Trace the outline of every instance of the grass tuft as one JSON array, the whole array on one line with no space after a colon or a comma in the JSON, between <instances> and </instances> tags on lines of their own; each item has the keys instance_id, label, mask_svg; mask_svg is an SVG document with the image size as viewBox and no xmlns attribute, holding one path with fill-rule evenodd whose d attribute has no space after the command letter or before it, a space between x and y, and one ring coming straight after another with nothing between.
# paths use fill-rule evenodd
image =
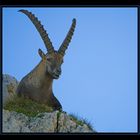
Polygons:
<instances>
[{"instance_id":1,"label":"grass tuft","mask_svg":"<svg viewBox=\"0 0 140 140\"><path fill-rule=\"evenodd\" d=\"M36 102L29 99L26 99L22 97L20 97L14 96L12 100L9 100L4 104L4 108L5 110L14 111L25 114L26 115L31 117L35 117L37 114L45 112L52 112L53 110L52 108L47 106L43 104L40 104Z\"/></svg>"},{"instance_id":2,"label":"grass tuft","mask_svg":"<svg viewBox=\"0 0 140 140\"><path fill-rule=\"evenodd\" d=\"M83 123L87 125L89 129L94 130L93 126L92 126L91 122L90 122L85 118L82 119Z\"/></svg>"},{"instance_id":3,"label":"grass tuft","mask_svg":"<svg viewBox=\"0 0 140 140\"><path fill-rule=\"evenodd\" d=\"M87 119L83 118L80 117L74 114L69 114L69 115L74 122L79 125L83 126L85 124L90 128L88 129L93 130L93 126L92 125Z\"/></svg>"}]
</instances>

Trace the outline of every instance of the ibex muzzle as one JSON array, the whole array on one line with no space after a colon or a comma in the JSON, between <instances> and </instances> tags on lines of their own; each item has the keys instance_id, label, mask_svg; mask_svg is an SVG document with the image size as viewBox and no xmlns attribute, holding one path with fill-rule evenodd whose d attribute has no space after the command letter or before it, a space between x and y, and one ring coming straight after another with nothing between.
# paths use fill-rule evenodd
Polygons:
<instances>
[{"instance_id":1,"label":"ibex muzzle","mask_svg":"<svg viewBox=\"0 0 140 140\"><path fill-rule=\"evenodd\" d=\"M30 12L26 10L20 10L20 12L21 12L28 16L29 18L35 26L39 33L44 43L47 50L47 51L46 55L40 48L38 51L39 54L42 60L41 61L34 69L21 80L17 89L17 95L20 96L26 97L43 104L45 104L51 107L55 110L58 109L62 109L62 107L60 103L54 95L52 89L53 78L54 79L58 79L61 74L61 66L63 62L63 58L66 50L70 42L73 35L76 24L76 19L74 19L67 35L63 42L58 51L54 50L54 48L51 41L50 40L46 31L39 20L35 16L35 15Z\"/></svg>"}]
</instances>

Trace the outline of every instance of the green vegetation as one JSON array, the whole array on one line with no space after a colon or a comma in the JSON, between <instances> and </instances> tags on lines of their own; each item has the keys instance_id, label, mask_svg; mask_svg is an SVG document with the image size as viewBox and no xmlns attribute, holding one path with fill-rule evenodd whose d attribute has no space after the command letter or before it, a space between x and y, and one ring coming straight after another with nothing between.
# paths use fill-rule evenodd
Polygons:
<instances>
[{"instance_id":1,"label":"green vegetation","mask_svg":"<svg viewBox=\"0 0 140 140\"><path fill-rule=\"evenodd\" d=\"M61 112L60 110L57 114L57 119L59 120L61 113Z\"/></svg>"},{"instance_id":2,"label":"green vegetation","mask_svg":"<svg viewBox=\"0 0 140 140\"><path fill-rule=\"evenodd\" d=\"M21 113L22 113L28 116L33 117L40 113L47 112L52 112L53 110L52 108L47 106L43 104L40 104L36 102L29 99L26 99L22 97L18 97L16 96L14 97L13 98L13 99L6 102L4 106L4 109L11 111L15 111Z\"/></svg>"},{"instance_id":3,"label":"green vegetation","mask_svg":"<svg viewBox=\"0 0 140 140\"><path fill-rule=\"evenodd\" d=\"M83 126L85 123L89 128L89 129L93 130L93 126L92 125L87 119L83 118L80 117L74 114L69 114L70 118L71 116L71 121L72 119L75 123L76 121L76 124Z\"/></svg>"},{"instance_id":4,"label":"green vegetation","mask_svg":"<svg viewBox=\"0 0 140 140\"><path fill-rule=\"evenodd\" d=\"M87 125L89 128L89 129L93 130L93 127L91 123L85 118L81 120L83 121L83 123Z\"/></svg>"}]
</instances>

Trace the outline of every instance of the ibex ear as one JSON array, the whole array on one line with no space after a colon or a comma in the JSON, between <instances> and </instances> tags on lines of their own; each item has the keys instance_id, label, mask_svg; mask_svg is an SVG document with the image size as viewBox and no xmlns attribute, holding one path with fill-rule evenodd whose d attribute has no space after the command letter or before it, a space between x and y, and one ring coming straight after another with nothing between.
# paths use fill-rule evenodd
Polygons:
<instances>
[{"instance_id":1,"label":"ibex ear","mask_svg":"<svg viewBox=\"0 0 140 140\"><path fill-rule=\"evenodd\" d=\"M42 59L46 59L46 55L44 53L41 49L38 49L38 52L40 56Z\"/></svg>"}]
</instances>

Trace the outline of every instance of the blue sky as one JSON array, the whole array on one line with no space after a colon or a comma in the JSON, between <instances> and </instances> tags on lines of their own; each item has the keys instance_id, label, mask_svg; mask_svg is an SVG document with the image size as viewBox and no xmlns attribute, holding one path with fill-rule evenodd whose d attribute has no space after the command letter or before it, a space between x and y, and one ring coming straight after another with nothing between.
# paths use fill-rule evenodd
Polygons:
<instances>
[{"instance_id":1,"label":"blue sky","mask_svg":"<svg viewBox=\"0 0 140 140\"><path fill-rule=\"evenodd\" d=\"M47 31L55 49L58 49L63 41L71 25L73 17L77 19L77 23L74 35L66 53L62 67L62 74L59 80L54 80L53 90L55 95L59 100L63 106L63 110L69 113L73 113L90 121L95 129L99 132L137 132L137 8L69 8L30 8L23 7L19 8L3 8L3 73L12 75L18 79L19 81L40 62L40 58L38 54L38 49L41 48L45 53L46 50L42 40L36 29L27 16L17 10L24 9L28 10L35 14L44 26Z\"/></svg>"}]
</instances>

